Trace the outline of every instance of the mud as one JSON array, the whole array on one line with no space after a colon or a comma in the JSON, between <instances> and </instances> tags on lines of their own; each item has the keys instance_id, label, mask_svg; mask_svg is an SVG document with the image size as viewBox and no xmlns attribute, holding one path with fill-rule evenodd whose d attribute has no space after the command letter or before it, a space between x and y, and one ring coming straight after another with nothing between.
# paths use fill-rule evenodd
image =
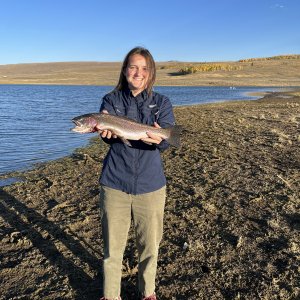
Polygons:
<instances>
[{"instance_id":1,"label":"mud","mask_svg":"<svg viewBox=\"0 0 300 300\"><path fill-rule=\"evenodd\" d=\"M161 244L157 278L157 299L300 299L299 274L300 244L299 235L300 223L299 200L300 165L300 98L299 93L274 93L256 101L222 103L175 108L177 123L184 125L181 149L171 148L162 154L168 183L168 192L165 216L164 238ZM34 170L6 175L24 179L19 182L0 188L0 266L0 299L78 299L97 300L101 294L102 243L98 201L98 179L107 146L96 138L88 147L77 150L72 156L37 166ZM124 257L122 291L122 299L136 299L137 256L134 244L134 237L131 229Z\"/></svg>"}]
</instances>

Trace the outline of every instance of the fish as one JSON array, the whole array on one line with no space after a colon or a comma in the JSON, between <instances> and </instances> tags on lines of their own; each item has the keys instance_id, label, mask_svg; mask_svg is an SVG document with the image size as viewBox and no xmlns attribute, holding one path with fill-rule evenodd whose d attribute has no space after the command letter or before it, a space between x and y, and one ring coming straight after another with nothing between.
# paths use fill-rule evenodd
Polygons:
<instances>
[{"instance_id":1,"label":"fish","mask_svg":"<svg viewBox=\"0 0 300 300\"><path fill-rule=\"evenodd\" d=\"M147 132L153 133L168 141L169 144L176 147L180 147L180 134L182 130L182 125L175 125L171 127L167 128L158 128L137 122L133 120L126 117L122 117L109 114L105 113L89 113L87 114L81 115L73 118L72 121L75 125L75 127L71 129L73 132L82 133L90 133L95 132L98 130L109 130L126 144L129 146L132 146L129 140L139 140L143 138L148 138Z\"/></svg>"}]
</instances>

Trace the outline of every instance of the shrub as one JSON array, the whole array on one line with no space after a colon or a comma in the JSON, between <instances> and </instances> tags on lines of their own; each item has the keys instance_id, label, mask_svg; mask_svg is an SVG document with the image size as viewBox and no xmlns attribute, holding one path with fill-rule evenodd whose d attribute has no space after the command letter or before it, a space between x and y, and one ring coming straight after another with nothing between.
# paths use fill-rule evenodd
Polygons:
<instances>
[{"instance_id":1,"label":"shrub","mask_svg":"<svg viewBox=\"0 0 300 300\"><path fill-rule=\"evenodd\" d=\"M229 64L210 64L204 63L206 64L194 65L190 65L180 69L179 72L179 73L183 75L196 73L197 72L204 72L217 71L221 70L226 71L241 70L242 68L242 66L233 65Z\"/></svg>"}]
</instances>

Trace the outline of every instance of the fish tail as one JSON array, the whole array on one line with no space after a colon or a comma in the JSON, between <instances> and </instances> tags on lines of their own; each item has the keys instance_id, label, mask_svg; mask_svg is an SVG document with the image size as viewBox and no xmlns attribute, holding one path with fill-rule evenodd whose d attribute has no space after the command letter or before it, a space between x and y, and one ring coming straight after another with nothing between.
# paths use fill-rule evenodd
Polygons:
<instances>
[{"instance_id":1,"label":"fish tail","mask_svg":"<svg viewBox=\"0 0 300 300\"><path fill-rule=\"evenodd\" d=\"M176 125L168 129L170 130L170 133L169 138L167 138L168 143L176 147L180 147L180 135L183 128L181 125Z\"/></svg>"}]
</instances>

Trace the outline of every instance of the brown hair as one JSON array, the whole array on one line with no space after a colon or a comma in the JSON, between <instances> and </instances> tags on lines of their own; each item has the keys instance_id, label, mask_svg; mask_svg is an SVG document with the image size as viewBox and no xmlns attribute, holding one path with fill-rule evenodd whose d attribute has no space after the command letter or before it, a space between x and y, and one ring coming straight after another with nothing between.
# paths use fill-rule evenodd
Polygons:
<instances>
[{"instance_id":1,"label":"brown hair","mask_svg":"<svg viewBox=\"0 0 300 300\"><path fill-rule=\"evenodd\" d=\"M156 69L154 60L150 52L146 48L140 47L135 47L127 54L123 62L118 83L114 90L121 90L129 86L128 85L128 84L125 74L126 69L128 65L129 59L132 55L138 54L143 56L146 60L147 66L149 69L149 74L148 81L146 87L146 88L148 95L151 95L153 86L156 78Z\"/></svg>"}]
</instances>

